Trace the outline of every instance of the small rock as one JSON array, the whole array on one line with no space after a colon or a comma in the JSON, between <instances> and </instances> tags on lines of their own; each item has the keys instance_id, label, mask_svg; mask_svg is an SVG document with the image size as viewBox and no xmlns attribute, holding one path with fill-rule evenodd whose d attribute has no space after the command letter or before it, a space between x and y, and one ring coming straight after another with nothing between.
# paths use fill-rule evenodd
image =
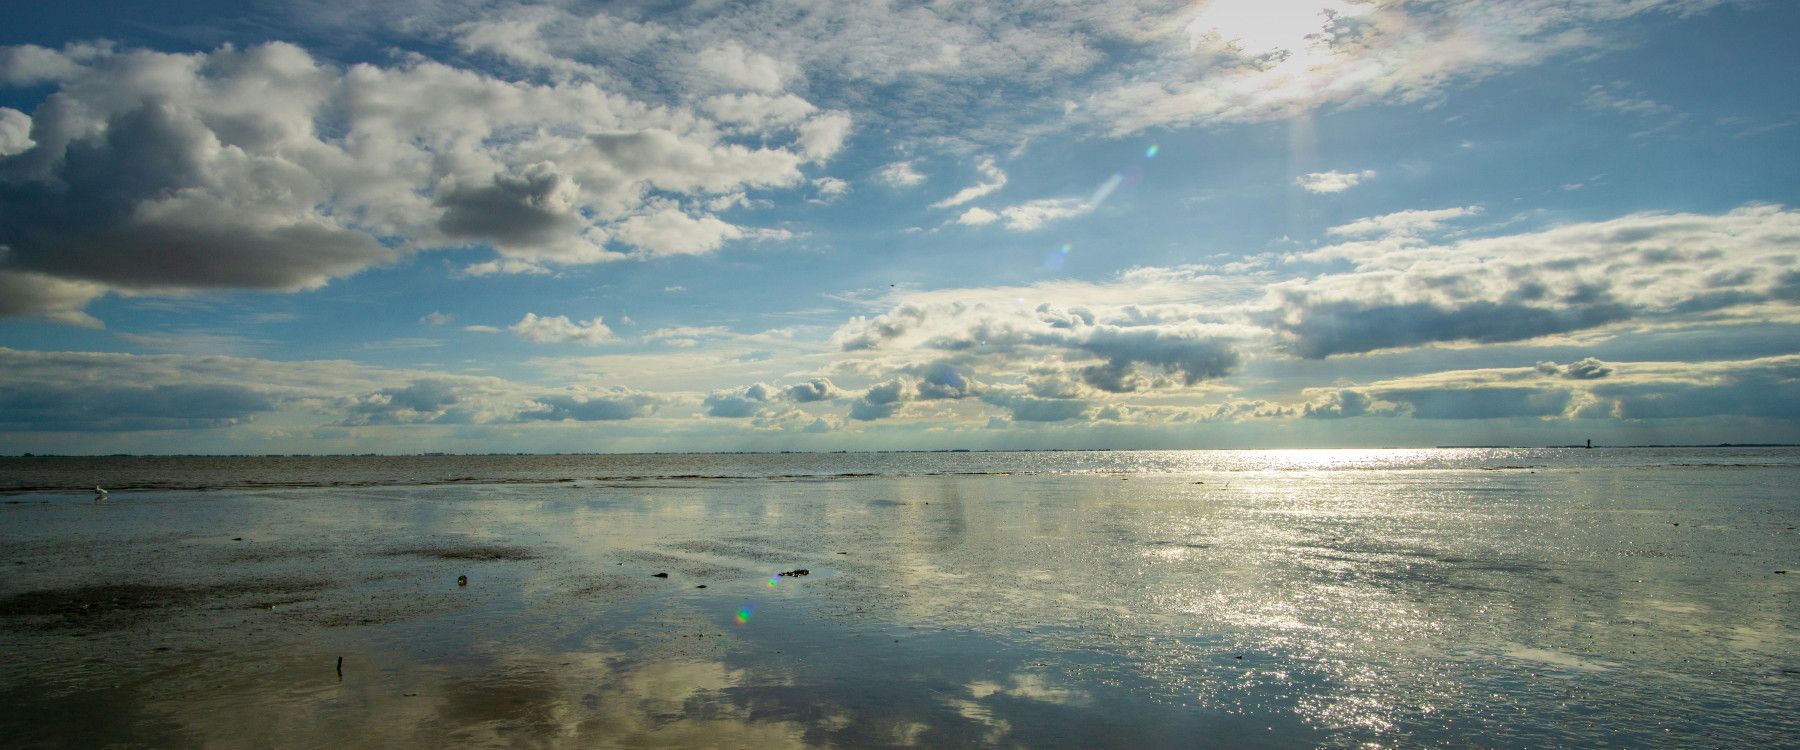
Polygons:
<instances>
[{"instance_id":1,"label":"small rock","mask_svg":"<svg viewBox=\"0 0 1800 750\"><path fill-rule=\"evenodd\" d=\"M850 553L846 552L839 552L836 554L843 555L847 555Z\"/></svg>"},{"instance_id":2,"label":"small rock","mask_svg":"<svg viewBox=\"0 0 1800 750\"><path fill-rule=\"evenodd\" d=\"M468 582L468 579L466 575L459 575L457 579L458 586L467 586Z\"/></svg>"},{"instance_id":3,"label":"small rock","mask_svg":"<svg viewBox=\"0 0 1800 750\"><path fill-rule=\"evenodd\" d=\"M707 588L707 585L703 584L701 584L694 587L697 589L703 589Z\"/></svg>"},{"instance_id":4,"label":"small rock","mask_svg":"<svg viewBox=\"0 0 1800 750\"><path fill-rule=\"evenodd\" d=\"M670 576L665 572L657 572L652 575L652 577L663 578L667 578Z\"/></svg>"},{"instance_id":5,"label":"small rock","mask_svg":"<svg viewBox=\"0 0 1800 750\"><path fill-rule=\"evenodd\" d=\"M236 537L232 539L234 540L232 541L243 541L243 537Z\"/></svg>"},{"instance_id":6,"label":"small rock","mask_svg":"<svg viewBox=\"0 0 1800 750\"><path fill-rule=\"evenodd\" d=\"M1785 570L1775 570L1774 573L1777 574L1785 574L1788 572Z\"/></svg>"},{"instance_id":7,"label":"small rock","mask_svg":"<svg viewBox=\"0 0 1800 750\"><path fill-rule=\"evenodd\" d=\"M783 577L795 577L806 576L810 574L809 569L798 569L790 571L780 572L776 575Z\"/></svg>"}]
</instances>

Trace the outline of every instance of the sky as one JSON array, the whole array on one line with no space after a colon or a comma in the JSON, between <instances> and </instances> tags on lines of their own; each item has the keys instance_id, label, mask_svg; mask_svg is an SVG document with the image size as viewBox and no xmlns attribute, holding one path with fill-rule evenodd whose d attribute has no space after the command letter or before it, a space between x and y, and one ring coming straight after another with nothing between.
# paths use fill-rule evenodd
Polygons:
<instances>
[{"instance_id":1,"label":"sky","mask_svg":"<svg viewBox=\"0 0 1800 750\"><path fill-rule=\"evenodd\" d=\"M544 2L449 0L128 3L75 0L13 7L0 34L0 453L330 453L1325 447L1800 442L1800 47L1800 4L1770 0L1203 0L1184 2Z\"/></svg>"}]
</instances>

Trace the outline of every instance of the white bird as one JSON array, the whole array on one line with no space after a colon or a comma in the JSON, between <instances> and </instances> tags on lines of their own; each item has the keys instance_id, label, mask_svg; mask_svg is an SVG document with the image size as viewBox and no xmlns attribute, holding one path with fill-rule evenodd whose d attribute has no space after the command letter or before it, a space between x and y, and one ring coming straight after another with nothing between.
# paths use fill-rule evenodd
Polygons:
<instances>
[{"instance_id":1,"label":"white bird","mask_svg":"<svg viewBox=\"0 0 1800 750\"><path fill-rule=\"evenodd\" d=\"M107 495L109 494L107 490L99 486L95 486L94 490L97 495Z\"/></svg>"}]
</instances>

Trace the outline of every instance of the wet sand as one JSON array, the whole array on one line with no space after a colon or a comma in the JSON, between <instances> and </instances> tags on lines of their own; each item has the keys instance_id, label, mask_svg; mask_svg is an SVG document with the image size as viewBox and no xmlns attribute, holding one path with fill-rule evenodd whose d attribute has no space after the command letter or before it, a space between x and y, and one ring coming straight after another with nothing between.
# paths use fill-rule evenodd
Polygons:
<instances>
[{"instance_id":1,"label":"wet sand","mask_svg":"<svg viewBox=\"0 0 1800 750\"><path fill-rule=\"evenodd\" d=\"M1794 580L1771 572L1795 557L1794 508L1778 470L1698 477L1625 471L1533 474L1483 471L1371 474L845 478L796 482L663 480L646 482L120 492L105 500L49 493L1 507L0 645L16 657L1 671L0 730L14 746L948 747L1251 747L1614 744L1644 746L1781 745L1800 727L1784 710L1800 693ZM1739 482L1730 501L1690 508L1670 487L1717 486L1722 475Z\"/></svg>"}]
</instances>

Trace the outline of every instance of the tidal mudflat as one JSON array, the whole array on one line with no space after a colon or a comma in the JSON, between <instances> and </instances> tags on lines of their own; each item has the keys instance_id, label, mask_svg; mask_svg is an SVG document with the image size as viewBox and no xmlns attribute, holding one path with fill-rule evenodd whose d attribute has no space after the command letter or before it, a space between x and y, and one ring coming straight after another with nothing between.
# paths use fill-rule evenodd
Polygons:
<instances>
[{"instance_id":1,"label":"tidal mudflat","mask_svg":"<svg viewBox=\"0 0 1800 750\"><path fill-rule=\"evenodd\" d=\"M0 464L13 492L0 498L1 735L13 746L947 747L1793 746L1800 730L1800 570L1800 501L1800 451L1423 451L917 455L770 457L497 459L376 466L215 464ZM50 487L72 473L118 480L108 497Z\"/></svg>"}]
</instances>

